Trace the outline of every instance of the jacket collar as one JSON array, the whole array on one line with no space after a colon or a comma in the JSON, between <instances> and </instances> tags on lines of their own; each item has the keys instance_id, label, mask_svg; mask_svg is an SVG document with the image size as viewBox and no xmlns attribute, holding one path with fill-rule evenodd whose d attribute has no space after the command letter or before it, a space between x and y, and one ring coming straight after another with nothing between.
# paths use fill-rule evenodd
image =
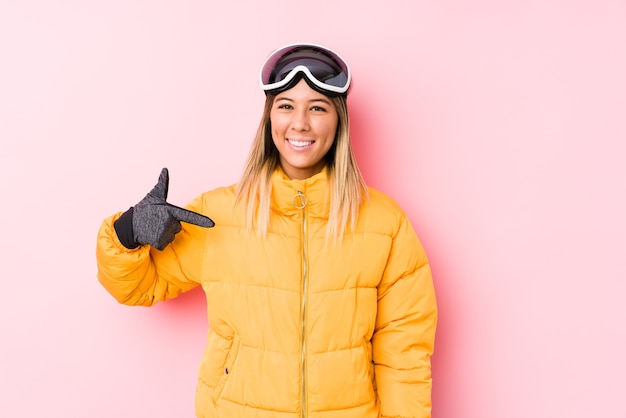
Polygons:
<instances>
[{"instance_id":1,"label":"jacket collar","mask_svg":"<svg viewBox=\"0 0 626 418\"><path fill-rule=\"evenodd\" d=\"M300 214L303 208L297 206L303 201L297 196L299 191L305 196L307 216L310 216L327 219L329 212L329 186L326 167L319 173L309 178L301 180L295 179L290 179L280 167L272 174L272 210L280 212L282 214L290 216Z\"/></svg>"}]
</instances>

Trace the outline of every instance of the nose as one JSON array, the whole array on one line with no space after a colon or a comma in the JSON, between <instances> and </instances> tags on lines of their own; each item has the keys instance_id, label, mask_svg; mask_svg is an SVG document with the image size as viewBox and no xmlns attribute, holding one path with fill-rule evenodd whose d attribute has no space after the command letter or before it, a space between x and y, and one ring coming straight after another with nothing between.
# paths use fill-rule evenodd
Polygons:
<instances>
[{"instance_id":1,"label":"nose","mask_svg":"<svg viewBox=\"0 0 626 418\"><path fill-rule=\"evenodd\" d=\"M291 129L297 131L305 131L309 130L309 123L308 114L306 109L299 109L294 112L291 122Z\"/></svg>"}]
</instances>

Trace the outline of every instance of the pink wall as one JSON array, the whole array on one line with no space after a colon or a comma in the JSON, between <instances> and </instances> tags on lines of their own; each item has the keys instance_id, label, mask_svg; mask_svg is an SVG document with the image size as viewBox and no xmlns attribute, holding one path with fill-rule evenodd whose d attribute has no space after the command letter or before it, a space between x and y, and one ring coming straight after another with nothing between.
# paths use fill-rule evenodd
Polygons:
<instances>
[{"instance_id":1,"label":"pink wall","mask_svg":"<svg viewBox=\"0 0 626 418\"><path fill-rule=\"evenodd\" d=\"M99 285L95 276L95 236L102 218L137 202L153 186L162 165L171 168L170 201L182 205L202 191L236 181L260 115L263 97L257 85L257 69L268 52L284 43L305 40L328 44L351 62L356 79L350 100L355 146L367 181L396 198L408 212L429 253L433 265L441 315L434 365L434 418L626 417L625 391L626 195L626 3L617 0L467 1L389 1L339 0L321 2L112 0L107 2L20 0L0 3L0 248L3 299L0 305L0 417L192 417L196 373L207 327L202 294L197 291L151 309L119 306Z\"/></svg>"}]
</instances>

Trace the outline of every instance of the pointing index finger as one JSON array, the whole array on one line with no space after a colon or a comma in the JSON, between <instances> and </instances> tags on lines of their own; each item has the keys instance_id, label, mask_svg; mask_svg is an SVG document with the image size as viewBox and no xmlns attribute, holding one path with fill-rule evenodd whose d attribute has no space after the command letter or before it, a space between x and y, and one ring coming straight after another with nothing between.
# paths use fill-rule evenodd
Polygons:
<instances>
[{"instance_id":1,"label":"pointing index finger","mask_svg":"<svg viewBox=\"0 0 626 418\"><path fill-rule=\"evenodd\" d=\"M206 216L198 213L169 204L168 204L170 213L178 220L184 222L203 227L209 228L215 226L213 220Z\"/></svg>"}]
</instances>

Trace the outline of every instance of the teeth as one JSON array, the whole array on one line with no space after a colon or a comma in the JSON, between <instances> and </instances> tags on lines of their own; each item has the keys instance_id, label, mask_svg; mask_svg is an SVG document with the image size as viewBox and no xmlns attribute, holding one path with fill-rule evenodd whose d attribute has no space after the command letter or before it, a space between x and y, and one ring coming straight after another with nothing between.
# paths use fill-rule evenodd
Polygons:
<instances>
[{"instance_id":1,"label":"teeth","mask_svg":"<svg viewBox=\"0 0 626 418\"><path fill-rule=\"evenodd\" d=\"M291 145L298 147L304 147L309 145L313 143L313 141L292 140L288 140Z\"/></svg>"}]
</instances>

